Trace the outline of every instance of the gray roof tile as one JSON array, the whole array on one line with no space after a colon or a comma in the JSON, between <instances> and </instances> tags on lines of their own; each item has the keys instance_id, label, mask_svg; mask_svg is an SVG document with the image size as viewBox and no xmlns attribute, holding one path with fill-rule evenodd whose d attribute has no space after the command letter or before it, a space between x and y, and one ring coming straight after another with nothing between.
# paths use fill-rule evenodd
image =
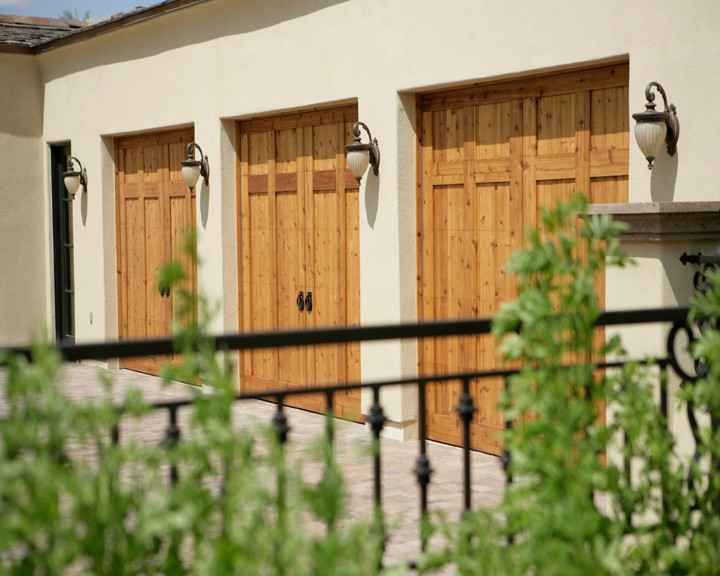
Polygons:
<instances>
[{"instance_id":1,"label":"gray roof tile","mask_svg":"<svg viewBox=\"0 0 720 576\"><path fill-rule=\"evenodd\" d=\"M70 19L46 18L6 15L0 14L0 45L24 47L31 47L67 34L86 26L86 22Z\"/></svg>"}]
</instances>

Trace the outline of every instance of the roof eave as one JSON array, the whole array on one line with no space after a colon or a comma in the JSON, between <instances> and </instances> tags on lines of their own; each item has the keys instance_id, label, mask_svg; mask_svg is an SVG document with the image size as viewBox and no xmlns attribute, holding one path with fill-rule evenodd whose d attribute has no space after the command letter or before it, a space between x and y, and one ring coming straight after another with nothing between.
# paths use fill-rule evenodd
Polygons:
<instances>
[{"instance_id":1,"label":"roof eave","mask_svg":"<svg viewBox=\"0 0 720 576\"><path fill-rule=\"evenodd\" d=\"M37 44L28 49L29 53L38 54L56 49L94 38L147 21L166 14L208 1L209 0L172 0L136 12L132 12L115 19L75 31L61 37ZM4 47L0 45L0 51L4 51Z\"/></svg>"},{"instance_id":2,"label":"roof eave","mask_svg":"<svg viewBox=\"0 0 720 576\"><path fill-rule=\"evenodd\" d=\"M33 54L33 48L29 46L22 45L8 44L0 44L0 53L10 53L29 54Z\"/></svg>"}]
</instances>

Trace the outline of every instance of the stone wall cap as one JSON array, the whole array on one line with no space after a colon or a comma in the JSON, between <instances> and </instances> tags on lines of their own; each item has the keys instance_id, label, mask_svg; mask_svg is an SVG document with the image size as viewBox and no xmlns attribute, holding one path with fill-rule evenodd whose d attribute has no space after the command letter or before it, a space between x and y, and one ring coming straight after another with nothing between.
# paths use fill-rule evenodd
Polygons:
<instances>
[{"instance_id":1,"label":"stone wall cap","mask_svg":"<svg viewBox=\"0 0 720 576\"><path fill-rule=\"evenodd\" d=\"M636 241L651 242L720 240L720 201L703 201L699 202L662 202L640 203L594 204L589 207L588 215L610 214L618 221L625 222L629 228L618 235L620 241Z\"/></svg>"},{"instance_id":2,"label":"stone wall cap","mask_svg":"<svg viewBox=\"0 0 720 576\"><path fill-rule=\"evenodd\" d=\"M699 214L720 212L720 201L701 201L697 202L665 202L631 203L593 204L589 207L588 214L594 214L631 215L654 214L690 214L695 213Z\"/></svg>"}]
</instances>

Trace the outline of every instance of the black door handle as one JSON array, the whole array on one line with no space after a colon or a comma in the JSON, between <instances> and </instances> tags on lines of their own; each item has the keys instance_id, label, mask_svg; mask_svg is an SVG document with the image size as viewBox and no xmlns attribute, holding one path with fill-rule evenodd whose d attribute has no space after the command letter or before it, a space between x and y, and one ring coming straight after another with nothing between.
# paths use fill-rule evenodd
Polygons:
<instances>
[{"instance_id":1,"label":"black door handle","mask_svg":"<svg viewBox=\"0 0 720 576\"><path fill-rule=\"evenodd\" d=\"M308 312L312 311L312 292L308 292L305 299L305 308Z\"/></svg>"},{"instance_id":2,"label":"black door handle","mask_svg":"<svg viewBox=\"0 0 720 576\"><path fill-rule=\"evenodd\" d=\"M300 291L297 298L296 303L298 308L301 312L304 308L304 302L303 291Z\"/></svg>"}]
</instances>

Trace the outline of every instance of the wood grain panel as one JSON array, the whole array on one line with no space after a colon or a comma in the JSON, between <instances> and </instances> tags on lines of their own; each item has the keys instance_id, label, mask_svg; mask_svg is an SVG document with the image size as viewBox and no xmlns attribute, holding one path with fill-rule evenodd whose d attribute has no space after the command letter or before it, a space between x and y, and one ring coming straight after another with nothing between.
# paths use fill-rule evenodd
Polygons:
<instances>
[{"instance_id":1,"label":"wood grain panel","mask_svg":"<svg viewBox=\"0 0 720 576\"><path fill-rule=\"evenodd\" d=\"M591 178L599 178L617 176L623 176L627 174L627 168L629 161L629 149L610 149L608 150L596 151L594 150L590 152L590 172Z\"/></svg>"},{"instance_id":2,"label":"wood grain panel","mask_svg":"<svg viewBox=\"0 0 720 576\"><path fill-rule=\"evenodd\" d=\"M247 331L313 328L320 326L340 326L359 323L359 219L358 184L346 166L344 145L352 142L352 125L356 120L356 110L348 108L239 122L240 153L238 190L240 211L239 247L242 277L240 299L243 315L242 330ZM359 345L338 345L334 346L313 346L276 351L258 351L245 353L242 377L245 390L255 392L272 390L311 389L322 383L359 382ZM350 391L336 395L334 406L335 413L360 419L359 392ZM302 395L284 399L289 404L316 411L325 411L324 396ZM296 299L299 291L312 294L313 311L298 310Z\"/></svg>"},{"instance_id":3,"label":"wood grain panel","mask_svg":"<svg viewBox=\"0 0 720 576\"><path fill-rule=\"evenodd\" d=\"M614 65L578 71L560 72L551 76L544 75L534 78L502 81L475 87L451 89L422 95L421 104L423 111L445 111L461 107L504 102L521 99L536 99L542 96L551 96L576 92L581 87L585 90L598 90L622 88L626 90L629 83L629 66L626 62Z\"/></svg>"},{"instance_id":4,"label":"wood grain panel","mask_svg":"<svg viewBox=\"0 0 720 576\"><path fill-rule=\"evenodd\" d=\"M344 106L333 109L327 109L279 115L248 120L241 122L241 129L243 134L250 134L254 132L268 133L268 132L299 128L312 127L318 125L339 123L344 121L353 123L357 121L357 108Z\"/></svg>"},{"instance_id":5,"label":"wood grain panel","mask_svg":"<svg viewBox=\"0 0 720 576\"><path fill-rule=\"evenodd\" d=\"M188 280L180 287L196 298L196 279L194 257L188 257L182 249L186 233L194 227L195 215L195 202L182 180L180 161L185 158L185 147L192 139L192 130L179 131L121 138L116 141L117 222L118 254L118 281L120 338L125 339L166 337L170 335L176 295L165 296L160 294L159 273L162 266L173 258L179 259L186 270ZM125 359L124 367L157 375L162 364L173 358L152 357Z\"/></svg>"},{"instance_id":6,"label":"wood grain panel","mask_svg":"<svg viewBox=\"0 0 720 576\"><path fill-rule=\"evenodd\" d=\"M593 202L626 202L628 154L627 64L618 65L424 95L419 98L420 142L418 162L421 166L418 205L421 212L419 242L419 316L425 321L474 317L489 317L516 294L516 280L504 271L512 253L521 246L525 230L538 224L540 208L568 198L573 191L589 193ZM465 338L426 339L420 343L420 370L424 375L498 368L494 341L491 337ZM471 443L474 448L496 454L503 448L496 435L505 427L502 413L496 408L505 382L500 379L472 383L478 410L471 424ZM436 440L459 444L462 436L456 411L461 383L456 386L430 387L428 394L429 435Z\"/></svg>"}]
</instances>

